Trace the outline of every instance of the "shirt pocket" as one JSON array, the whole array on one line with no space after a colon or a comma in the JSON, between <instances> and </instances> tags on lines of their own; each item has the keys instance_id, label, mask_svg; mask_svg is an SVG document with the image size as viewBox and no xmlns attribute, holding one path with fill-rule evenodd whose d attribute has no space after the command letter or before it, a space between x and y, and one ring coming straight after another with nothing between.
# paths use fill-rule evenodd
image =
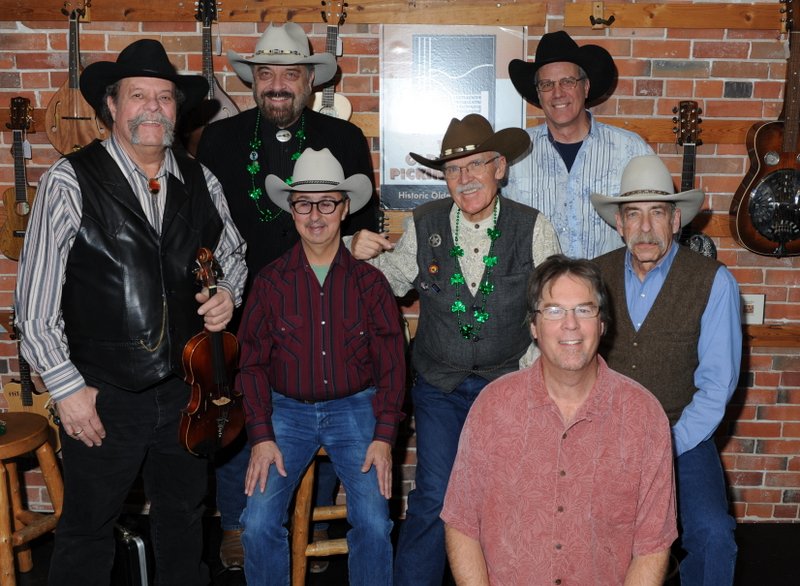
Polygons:
<instances>
[{"instance_id":1,"label":"shirt pocket","mask_svg":"<svg viewBox=\"0 0 800 586\"><path fill-rule=\"evenodd\" d=\"M343 343L346 357L350 360L366 363L369 361L369 338L366 321L362 319L345 319L342 321L343 333Z\"/></svg>"},{"instance_id":2,"label":"shirt pocket","mask_svg":"<svg viewBox=\"0 0 800 586\"><path fill-rule=\"evenodd\" d=\"M305 321L302 315L288 315L278 317L275 328L274 337L276 341L276 349L278 357L282 360L291 363L295 363L302 360L305 344L303 344Z\"/></svg>"}]
</instances>

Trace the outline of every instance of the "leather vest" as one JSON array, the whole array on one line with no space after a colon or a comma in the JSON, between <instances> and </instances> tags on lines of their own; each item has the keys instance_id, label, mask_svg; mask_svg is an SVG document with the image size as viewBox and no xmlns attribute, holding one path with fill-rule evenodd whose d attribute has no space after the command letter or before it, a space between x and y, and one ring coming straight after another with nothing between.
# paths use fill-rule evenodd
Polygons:
<instances>
[{"instance_id":1,"label":"leather vest","mask_svg":"<svg viewBox=\"0 0 800 586\"><path fill-rule=\"evenodd\" d=\"M518 362L532 341L525 317L527 312L526 295L528 279L534 267L532 252L533 229L539 211L507 199L502 199L497 225L501 235L495 242L494 253L499 260L492 273L494 291L488 295L486 309L490 317L482 326L477 339L464 339L459 333L456 316L451 312L451 305L455 301L456 291L450 280L456 266L449 254L454 242L450 226L449 214L454 200L447 198L420 205L414 211L417 240L418 275L414 283L420 299L420 315L412 353L413 366L431 384L447 392L452 391L471 373L491 381L504 374L518 369ZM463 323L473 323L472 309L481 303L481 292L474 297L463 284L461 298L467 308Z\"/></svg>"},{"instance_id":2,"label":"leather vest","mask_svg":"<svg viewBox=\"0 0 800 586\"><path fill-rule=\"evenodd\" d=\"M129 183L117 164L100 143L96 141L67 157L75 170L81 190L82 204L81 224L68 257L62 300L62 310L71 359L81 373L131 391L141 391L173 373L183 377L182 350L189 338L203 329L203 319L196 313L198 305L193 296L200 290L193 274L198 247L204 246L214 250L222 230L222 221L210 196L201 166L185 155L175 154L185 184L170 174L161 235L150 225Z\"/></svg>"}]
</instances>

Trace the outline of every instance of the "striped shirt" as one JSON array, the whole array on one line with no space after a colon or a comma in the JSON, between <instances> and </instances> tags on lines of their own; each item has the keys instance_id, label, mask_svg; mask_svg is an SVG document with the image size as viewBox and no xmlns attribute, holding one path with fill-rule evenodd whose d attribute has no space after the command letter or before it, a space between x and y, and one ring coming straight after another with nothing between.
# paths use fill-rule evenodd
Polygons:
<instances>
[{"instance_id":1,"label":"striped shirt","mask_svg":"<svg viewBox=\"0 0 800 586\"><path fill-rule=\"evenodd\" d=\"M41 374L44 383L54 401L60 400L86 386L84 379L70 359L61 311L61 299L68 256L82 222L82 199L76 174L70 162L62 157L41 177L28 226L19 266L16 294L16 308L17 324L22 333L21 352L33 369ZM204 166L203 170L211 197L224 223L223 231L214 253L220 263L224 276L217 284L232 293L235 304L240 304L247 269L244 263L245 244L231 220L221 185ZM149 222L159 233L166 201L168 174L183 179L172 151L167 148L165 159L157 176L161 187L159 195L151 195L148 185L148 177L135 165L113 136L102 143L128 180Z\"/></svg>"},{"instance_id":2,"label":"striped shirt","mask_svg":"<svg viewBox=\"0 0 800 586\"><path fill-rule=\"evenodd\" d=\"M324 281L320 283L303 250L302 243L298 243L278 259L262 269L253 282L246 304L238 336L241 346L240 373L236 380L237 389L243 392L247 431L251 444L275 439L271 418L272 414L271 390L300 401L325 401L349 396L373 386L377 388L372 404L377 421L372 438L392 444L396 438L405 390L405 349L398 306L389 284L380 272L366 263L358 261L341 245Z\"/></svg>"},{"instance_id":3,"label":"striped shirt","mask_svg":"<svg viewBox=\"0 0 800 586\"><path fill-rule=\"evenodd\" d=\"M536 208L550 220L555 228L561 247L566 255L577 258L593 258L620 247L620 237L614 227L607 224L593 208L590 199L592 192L615 197L619 195L621 175L630 159L640 155L653 154L652 149L636 134L620 128L600 123L590 116L591 126L569 172L554 145L546 124L527 129L532 141L532 152L523 160L510 167L508 184L503 190L503 194L510 199Z\"/></svg>"}]
</instances>

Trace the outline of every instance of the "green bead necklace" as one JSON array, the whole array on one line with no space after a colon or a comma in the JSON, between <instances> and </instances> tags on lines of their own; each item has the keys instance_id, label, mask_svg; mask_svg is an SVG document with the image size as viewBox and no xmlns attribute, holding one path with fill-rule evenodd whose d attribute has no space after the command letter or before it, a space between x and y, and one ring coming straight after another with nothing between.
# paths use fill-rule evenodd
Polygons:
<instances>
[{"instance_id":1,"label":"green bead necklace","mask_svg":"<svg viewBox=\"0 0 800 586\"><path fill-rule=\"evenodd\" d=\"M450 256L454 259L454 273L450 279L450 284L456 288L456 298L451 307L451 311L457 318L457 323L460 335L467 340L476 340L483 324L489 319L490 315L486 310L488 297L494 290L494 284L491 279L493 270L498 261L498 257L493 255L495 241L502 235L497 228L498 207L496 201L493 213L493 227L486 229L490 242L488 254L483 257L483 262L486 268L484 273L484 277L478 288L481 295L481 303L480 308L474 310L472 316L474 323L464 323L463 318L466 313L466 305L461 299L461 292L466 280L460 270L459 259L464 256L464 250L459 244L460 218L463 213L459 210L456 215L456 224L454 238L454 245L449 252Z\"/></svg>"},{"instance_id":2,"label":"green bead necklace","mask_svg":"<svg viewBox=\"0 0 800 586\"><path fill-rule=\"evenodd\" d=\"M262 145L262 140L260 134L261 109L258 109L255 129L253 137L249 144L251 151L249 155L250 162L247 164L246 169L250 176L251 188L248 192L248 196L254 201L260 221L265 222L270 222L279 216L283 210L272 211L272 210L261 208L260 201L264 194L263 188L255 184L255 178L261 169L259 161L259 151ZM296 161L300 156L302 152L306 138L305 129L305 114L303 113L300 119L300 128L296 131L295 136L298 140L298 148L291 156L291 161ZM290 186L294 180L291 176L284 181Z\"/></svg>"}]
</instances>

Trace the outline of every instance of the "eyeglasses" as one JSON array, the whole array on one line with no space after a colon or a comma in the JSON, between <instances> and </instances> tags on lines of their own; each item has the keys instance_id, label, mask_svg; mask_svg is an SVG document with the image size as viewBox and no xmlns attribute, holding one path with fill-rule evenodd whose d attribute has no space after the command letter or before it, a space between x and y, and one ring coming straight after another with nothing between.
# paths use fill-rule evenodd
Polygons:
<instances>
[{"instance_id":1,"label":"eyeglasses","mask_svg":"<svg viewBox=\"0 0 800 586\"><path fill-rule=\"evenodd\" d=\"M583 304L570 308L566 308L555 305L546 307L540 310L535 310L534 313L538 313L542 315L543 319L551 321L556 321L563 320L569 311L573 311L576 319L590 319L598 316L600 309L597 305L591 304Z\"/></svg>"},{"instance_id":2,"label":"eyeglasses","mask_svg":"<svg viewBox=\"0 0 800 586\"><path fill-rule=\"evenodd\" d=\"M307 200L299 200L289 202L290 207L297 213L303 215L307 215L311 213L313 207L316 206L320 214L328 215L333 213L339 204L342 204L345 200L322 199L322 200L315 202Z\"/></svg>"},{"instance_id":3,"label":"eyeglasses","mask_svg":"<svg viewBox=\"0 0 800 586\"><path fill-rule=\"evenodd\" d=\"M557 81L561 89L574 89L579 81L583 81L587 77L581 77L577 78L573 77L565 77ZM556 82L553 80L541 80L536 83L537 90L541 92L548 92L554 89Z\"/></svg>"},{"instance_id":4,"label":"eyeglasses","mask_svg":"<svg viewBox=\"0 0 800 586\"><path fill-rule=\"evenodd\" d=\"M463 166L451 165L444 167L443 172L447 179L451 179L460 178L462 171L465 170L472 176L478 176L484 174L486 170L485 166L499 158L499 155L485 161L475 160Z\"/></svg>"}]
</instances>

